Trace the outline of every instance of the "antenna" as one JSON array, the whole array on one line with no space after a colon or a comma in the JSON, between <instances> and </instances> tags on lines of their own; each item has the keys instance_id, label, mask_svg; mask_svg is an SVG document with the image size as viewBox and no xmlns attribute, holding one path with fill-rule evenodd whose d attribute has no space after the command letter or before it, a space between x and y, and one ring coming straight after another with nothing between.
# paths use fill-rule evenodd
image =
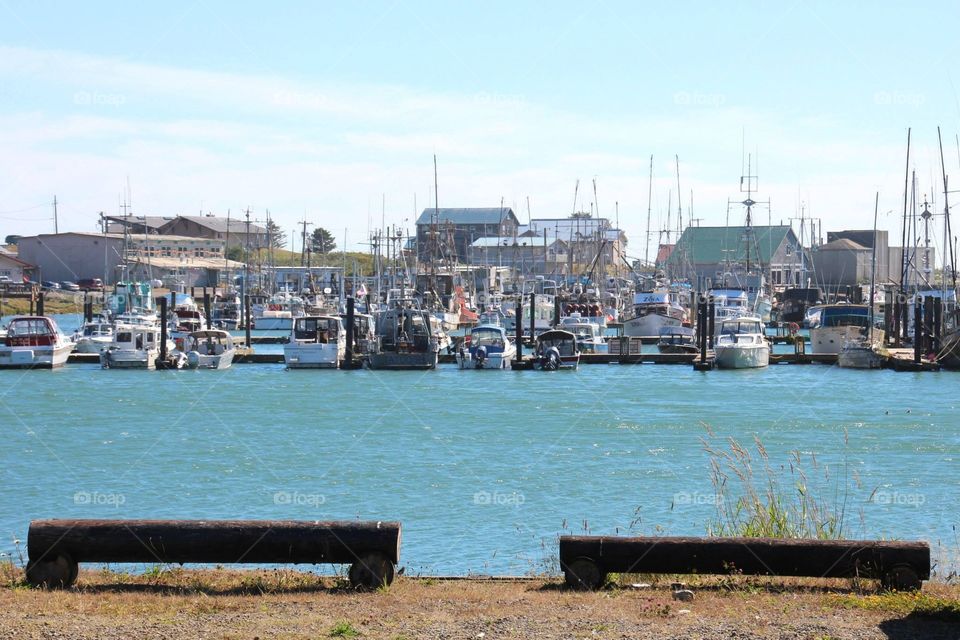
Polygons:
<instances>
[{"instance_id":1,"label":"antenna","mask_svg":"<svg viewBox=\"0 0 960 640\"><path fill-rule=\"evenodd\" d=\"M59 234L58 227L58 223L57 202L57 198L55 194L53 201L53 209L55 229L55 234Z\"/></svg>"},{"instance_id":2,"label":"antenna","mask_svg":"<svg viewBox=\"0 0 960 640\"><path fill-rule=\"evenodd\" d=\"M683 228L682 207L681 197L682 198L680 187L679 159L678 154L675 154L676 170L678 193L678 234L682 232Z\"/></svg>"},{"instance_id":3,"label":"antenna","mask_svg":"<svg viewBox=\"0 0 960 640\"><path fill-rule=\"evenodd\" d=\"M652 201L652 188L653 166L653 154L650 155L650 163L648 187L648 205L647 228L646 238L645 257L644 262L649 266L649 248L651 237L651 223Z\"/></svg>"}]
</instances>

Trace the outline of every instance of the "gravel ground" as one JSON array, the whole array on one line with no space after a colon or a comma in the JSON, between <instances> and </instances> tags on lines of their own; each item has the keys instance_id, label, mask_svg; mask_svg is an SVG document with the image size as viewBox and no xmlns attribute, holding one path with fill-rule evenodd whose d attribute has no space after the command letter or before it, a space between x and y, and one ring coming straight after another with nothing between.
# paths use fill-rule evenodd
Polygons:
<instances>
[{"instance_id":1,"label":"gravel ground","mask_svg":"<svg viewBox=\"0 0 960 640\"><path fill-rule=\"evenodd\" d=\"M0 588L0 638L95 638L99 639L158 638L177 640L184 638L324 638L328 637L473 639L538 638L829 639L960 639L960 622L934 619L887 609L864 609L850 604L865 596L832 594L821 589L791 587L784 590L696 588L694 602L676 602L667 586L647 589L620 589L591 593L570 592L544 580L506 581L399 579L388 591L356 594L310 574L293 572L177 571L151 578L103 572L82 572L77 588L48 592L9 586ZM928 584L925 591L942 600L956 602L960 588Z\"/></svg>"}]
</instances>

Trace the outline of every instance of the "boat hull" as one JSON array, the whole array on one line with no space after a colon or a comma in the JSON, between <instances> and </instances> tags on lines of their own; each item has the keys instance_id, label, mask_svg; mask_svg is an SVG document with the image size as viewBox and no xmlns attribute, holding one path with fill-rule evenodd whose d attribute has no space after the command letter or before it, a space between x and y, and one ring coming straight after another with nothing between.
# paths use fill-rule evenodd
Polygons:
<instances>
[{"instance_id":1,"label":"boat hull","mask_svg":"<svg viewBox=\"0 0 960 640\"><path fill-rule=\"evenodd\" d=\"M810 345L811 353L815 355L839 355L846 343L851 342L859 342L865 340L865 328L854 325L844 325L846 326L823 327L816 327L810 330ZM878 342L883 343L883 330L875 329L874 336Z\"/></svg>"},{"instance_id":2,"label":"boat hull","mask_svg":"<svg viewBox=\"0 0 960 640\"><path fill-rule=\"evenodd\" d=\"M715 354L717 367L725 369L742 369L767 367L769 363L770 347L765 344L734 344L730 345L715 345Z\"/></svg>"},{"instance_id":3,"label":"boat hull","mask_svg":"<svg viewBox=\"0 0 960 640\"><path fill-rule=\"evenodd\" d=\"M339 362L345 355L335 342L328 344L290 345L284 346L284 360L288 369L335 369L339 367Z\"/></svg>"},{"instance_id":4,"label":"boat hull","mask_svg":"<svg viewBox=\"0 0 960 640\"><path fill-rule=\"evenodd\" d=\"M659 314L649 314L644 316L632 318L623 322L623 335L630 337L651 337L658 336L662 328L669 327L674 327L683 325L681 319Z\"/></svg>"},{"instance_id":5,"label":"boat hull","mask_svg":"<svg viewBox=\"0 0 960 640\"><path fill-rule=\"evenodd\" d=\"M254 326L258 331L263 330L277 330L290 331L293 326L293 317L260 317L254 319Z\"/></svg>"},{"instance_id":6,"label":"boat hull","mask_svg":"<svg viewBox=\"0 0 960 640\"><path fill-rule=\"evenodd\" d=\"M84 337L77 340L74 351L76 353L97 354L107 349L112 343L112 338L97 339Z\"/></svg>"},{"instance_id":7,"label":"boat hull","mask_svg":"<svg viewBox=\"0 0 960 640\"><path fill-rule=\"evenodd\" d=\"M456 357L457 363L460 369L494 370L501 370L510 369L510 362L515 356L515 349L511 349L503 352L490 353L481 361L476 359L469 351L463 352L458 352Z\"/></svg>"},{"instance_id":8,"label":"boat hull","mask_svg":"<svg viewBox=\"0 0 960 640\"><path fill-rule=\"evenodd\" d=\"M100 353L101 366L104 368L117 369L137 369L152 370L156 369L156 363L159 355L157 351L128 351L106 350Z\"/></svg>"},{"instance_id":9,"label":"boat hull","mask_svg":"<svg viewBox=\"0 0 960 640\"><path fill-rule=\"evenodd\" d=\"M223 370L231 367L234 355L232 351L217 355L203 355L198 352L191 352L187 353L187 367L191 369L204 369Z\"/></svg>"},{"instance_id":10,"label":"boat hull","mask_svg":"<svg viewBox=\"0 0 960 640\"><path fill-rule=\"evenodd\" d=\"M863 345L849 345L844 347L838 355L837 363L841 368L862 369L880 369L883 365L883 357L879 354L871 347Z\"/></svg>"},{"instance_id":11,"label":"boat hull","mask_svg":"<svg viewBox=\"0 0 960 640\"><path fill-rule=\"evenodd\" d=\"M45 368L49 369L61 367L65 364L73 348L72 344L63 346L55 347L0 347L0 368L13 369Z\"/></svg>"}]
</instances>

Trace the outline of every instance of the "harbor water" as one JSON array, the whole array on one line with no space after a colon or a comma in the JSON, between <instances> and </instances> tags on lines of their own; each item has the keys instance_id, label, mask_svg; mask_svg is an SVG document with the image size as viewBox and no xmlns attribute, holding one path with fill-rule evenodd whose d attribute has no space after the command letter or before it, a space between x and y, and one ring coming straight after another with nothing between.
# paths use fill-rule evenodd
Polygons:
<instances>
[{"instance_id":1,"label":"harbor water","mask_svg":"<svg viewBox=\"0 0 960 640\"><path fill-rule=\"evenodd\" d=\"M404 526L401 565L413 574L519 574L556 570L556 537L568 533L668 535L702 535L716 516L716 500L705 443L723 447L729 437L750 448L759 437L775 470L783 465L786 488L791 489L792 452L799 452L811 491L844 508L845 536L929 540L942 568L956 563L960 444L956 374L850 370L818 365L781 365L758 370L695 372L688 366L626 365L584 366L575 372L460 371L449 364L431 372L288 371L281 365L244 364L224 371L122 371L77 364L53 371L0 371L0 412L3 416L0 517L0 550L15 557L24 548L29 520L40 518L236 518L401 520Z\"/></svg>"}]
</instances>

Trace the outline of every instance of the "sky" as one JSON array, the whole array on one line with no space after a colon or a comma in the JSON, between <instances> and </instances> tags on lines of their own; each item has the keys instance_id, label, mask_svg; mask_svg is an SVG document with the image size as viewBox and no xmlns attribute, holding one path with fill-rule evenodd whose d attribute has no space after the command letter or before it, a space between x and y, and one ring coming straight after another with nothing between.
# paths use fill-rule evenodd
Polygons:
<instances>
[{"instance_id":1,"label":"sky","mask_svg":"<svg viewBox=\"0 0 960 640\"><path fill-rule=\"evenodd\" d=\"M512 207L520 218L563 217L578 209L613 219L628 233L630 257L645 257L649 213L653 252L668 219L704 225L743 224L740 183L748 156L758 183L756 223L788 224L803 211L825 231L872 227L875 194L880 192L879 225L899 241L906 165L907 129L912 128L911 169L917 172L918 198L927 197L944 209L937 127L942 128L946 173L960 176L957 21L960 5L949 2L924 4L805 2L760 3L532 2L257 2L76 3L0 0L0 235L54 232L53 196L60 230L95 231L101 214L118 215L125 196L134 215L239 215L249 207L253 220L274 219L290 236L300 220L329 229L340 245L362 250L370 229L385 221L412 231L419 211L434 204L434 154L440 207Z\"/></svg>"}]
</instances>

